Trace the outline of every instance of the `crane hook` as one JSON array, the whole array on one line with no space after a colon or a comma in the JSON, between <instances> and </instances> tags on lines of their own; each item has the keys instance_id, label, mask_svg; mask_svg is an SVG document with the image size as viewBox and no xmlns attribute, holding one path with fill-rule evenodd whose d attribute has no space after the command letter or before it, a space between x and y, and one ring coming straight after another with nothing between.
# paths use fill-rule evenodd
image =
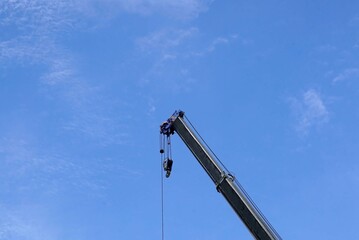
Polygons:
<instances>
[{"instance_id":1,"label":"crane hook","mask_svg":"<svg viewBox=\"0 0 359 240\"><path fill-rule=\"evenodd\" d=\"M168 158L167 157L163 163L164 172L165 170L166 172L166 177L167 179L170 175L172 170L173 160L172 160Z\"/></svg>"}]
</instances>

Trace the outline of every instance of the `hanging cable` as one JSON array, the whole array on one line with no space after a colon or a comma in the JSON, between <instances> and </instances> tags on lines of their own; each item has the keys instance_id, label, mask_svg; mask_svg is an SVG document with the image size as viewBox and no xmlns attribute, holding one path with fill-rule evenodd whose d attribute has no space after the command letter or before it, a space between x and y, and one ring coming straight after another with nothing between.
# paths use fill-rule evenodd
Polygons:
<instances>
[{"instance_id":1,"label":"hanging cable","mask_svg":"<svg viewBox=\"0 0 359 240\"><path fill-rule=\"evenodd\" d=\"M164 186L163 169L164 155L165 139L161 133L160 136L160 152L161 154L160 159L160 163L161 181L161 239L164 240Z\"/></svg>"},{"instance_id":2,"label":"hanging cable","mask_svg":"<svg viewBox=\"0 0 359 240\"><path fill-rule=\"evenodd\" d=\"M172 159L171 148L171 143L170 136L165 136L164 139L165 139L164 144L165 154L163 164L163 168L165 172L166 170L166 177L167 179L170 175L172 170L173 161Z\"/></svg>"}]
</instances>

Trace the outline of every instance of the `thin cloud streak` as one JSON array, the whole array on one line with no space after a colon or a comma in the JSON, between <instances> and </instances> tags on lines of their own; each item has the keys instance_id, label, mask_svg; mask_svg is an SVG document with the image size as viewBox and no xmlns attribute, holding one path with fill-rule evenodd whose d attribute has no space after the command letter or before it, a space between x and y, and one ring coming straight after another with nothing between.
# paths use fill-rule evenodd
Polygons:
<instances>
[{"instance_id":1,"label":"thin cloud streak","mask_svg":"<svg viewBox=\"0 0 359 240\"><path fill-rule=\"evenodd\" d=\"M18 64L31 65L38 64L46 68L39 80L45 90L41 93L49 96L50 100L58 102L57 107L66 112L66 116L56 120L53 126L60 129L51 129L78 139L86 139L97 143L96 146L103 147L126 144L129 138L128 129L124 126L121 114L114 114L114 101L120 101L106 98L106 89L101 89L98 85L83 78L76 57L61 43L61 39L86 24L86 20L90 19L89 8L97 4L108 9L112 8L113 1L102 2L91 0L87 3L65 0L54 1L36 0L11 0L0 2L0 30L4 29L6 33L0 40L0 62L5 64L11 62ZM63 145L47 150L43 150L32 141L20 136L9 136L0 140L0 151L4 158L2 162L8 171L3 180L1 186L9 192L16 194L29 194L34 193L55 195L63 192L65 188L100 193L106 186L106 180L95 181L110 171L115 171L116 175L131 176L138 176L142 174L120 165L108 166L100 159L87 159L95 165L91 168L82 164L82 156L67 156L68 152L61 153ZM147 12L152 14L159 12L164 13L168 11L174 18L193 18L206 9L207 1L185 0L174 3L163 1L122 1L122 5L115 5L119 11L126 11L136 13L142 12L136 10L148 5ZM187 29L167 30L155 32L145 38L139 39L139 44L145 52L151 49L161 52L163 61L170 61L173 51L197 33L196 27ZM156 110L155 101L151 99L148 104L148 114L152 114ZM39 139L36 132L32 132L34 138ZM15 185L22 189L11 189Z\"/></svg>"},{"instance_id":2,"label":"thin cloud streak","mask_svg":"<svg viewBox=\"0 0 359 240\"><path fill-rule=\"evenodd\" d=\"M44 207L31 205L26 205L18 206L15 208L4 207L0 205L1 216L0 217L0 239L15 239L38 240L43 240L45 235L47 240L56 240L61 238L58 235L58 230L53 226L49 220L52 220L44 213L45 211Z\"/></svg>"},{"instance_id":3,"label":"thin cloud streak","mask_svg":"<svg viewBox=\"0 0 359 240\"><path fill-rule=\"evenodd\" d=\"M65 50L63 46L54 40L57 35L70 33L85 23L81 20L81 16L88 19L94 17L102 16L103 13L114 12L115 15L124 11L129 13L146 15L159 13L170 17L189 20L197 17L200 12L206 11L212 1L206 0L182 0L174 2L146 0L115 1L109 0L102 1L92 0L84 2L80 1L59 0L54 3L42 0L32 1L10 1L8 0L1 3L1 15L7 16L0 22L0 26L10 27L17 30L14 37L9 36L5 41L0 42L0 61L6 62L10 60L25 63L37 64L40 63L48 66L48 72L42 76L42 82L50 87L54 89L61 89L67 86L71 88L70 83L78 84L81 80L81 75L76 68L77 64L73 56ZM153 33L143 38L137 39L137 44L143 51L152 52L156 51L161 53L160 59L156 61L154 68L159 70L166 62L177 58L175 49L185 41L195 35L198 30L195 28L187 29L163 30ZM72 123L68 125L67 130L72 128L78 123ZM105 119L101 116L94 116L93 119ZM77 103L80 97L78 96L74 103ZM82 84L81 89L84 89L86 84Z\"/></svg>"},{"instance_id":4,"label":"thin cloud streak","mask_svg":"<svg viewBox=\"0 0 359 240\"><path fill-rule=\"evenodd\" d=\"M0 142L1 165L3 170L3 174L0 178L0 187L4 196L9 196L3 198L2 202L6 204L8 197L36 196L44 198L66 194L70 192L76 192L80 194L96 198L101 197L105 195L107 187L111 184L106 177L113 174L119 178L129 178L142 176L141 171L133 170L128 167L122 162L93 157L82 159L82 155L74 155L61 150L59 146L53 149L47 149L44 145L38 146L24 138L2 138Z\"/></svg>"},{"instance_id":5,"label":"thin cloud streak","mask_svg":"<svg viewBox=\"0 0 359 240\"><path fill-rule=\"evenodd\" d=\"M315 89L310 89L303 93L300 99L295 98L291 98L290 101L292 110L296 116L297 120L296 126L296 130L303 135L307 135L312 127L316 126L320 126L324 123L329 122L329 113L320 95Z\"/></svg>"},{"instance_id":6,"label":"thin cloud streak","mask_svg":"<svg viewBox=\"0 0 359 240\"><path fill-rule=\"evenodd\" d=\"M336 83L342 81L348 80L350 79L359 78L359 68L347 68L341 73L336 76L332 81L334 83Z\"/></svg>"},{"instance_id":7,"label":"thin cloud streak","mask_svg":"<svg viewBox=\"0 0 359 240\"><path fill-rule=\"evenodd\" d=\"M181 45L183 42L192 37L197 33L198 33L198 29L193 27L186 29L164 29L159 31L153 32L146 36L139 38L136 42L140 50L143 51L153 53L151 52L157 51L164 54L164 55L168 55L167 51L168 51Z\"/></svg>"},{"instance_id":8,"label":"thin cloud streak","mask_svg":"<svg viewBox=\"0 0 359 240\"><path fill-rule=\"evenodd\" d=\"M183 71L184 66L183 61L188 55L187 51L183 51L183 49L198 33L198 29L193 27L185 29L163 29L149 33L148 35L138 38L135 42L138 50L142 57L144 52L147 57L151 58L153 63L149 70L144 75L139 82L140 87L145 87L152 84L171 86L171 90L176 92L185 88L188 88L188 77L181 72L188 72L187 70ZM171 73L171 77L166 75ZM162 81L163 76L167 76ZM169 73L168 69L172 69ZM156 106L151 106L152 109Z\"/></svg>"},{"instance_id":9,"label":"thin cloud streak","mask_svg":"<svg viewBox=\"0 0 359 240\"><path fill-rule=\"evenodd\" d=\"M194 51L189 54L192 56L199 57L203 57L217 50L218 47L222 45L227 45L239 39L241 44L245 45L249 43L249 41L243 38L239 38L238 35L234 34L236 35L226 36L221 36L214 39L203 49L198 51Z\"/></svg>"},{"instance_id":10,"label":"thin cloud streak","mask_svg":"<svg viewBox=\"0 0 359 240\"><path fill-rule=\"evenodd\" d=\"M163 75L168 75L165 80L161 81L157 84L163 84L171 86L171 91L177 92L182 91L189 91L197 81L190 76L190 66L194 59L199 58L212 53L221 45L227 45L240 38L241 44L247 44L248 41L235 35L231 35L226 37L217 37L204 46L198 42L199 30L200 29L193 27L185 29L163 29L149 33L148 35L138 38L135 42L138 49L142 54L145 53L147 57L152 58L153 65L146 73L139 82L140 86L147 86L151 83L158 82ZM198 45L197 50L192 47L187 47L190 45Z\"/></svg>"},{"instance_id":11,"label":"thin cloud streak","mask_svg":"<svg viewBox=\"0 0 359 240\"><path fill-rule=\"evenodd\" d=\"M38 64L47 67L48 70L42 74L41 82L52 99L62 102L61 106L71 110L71 117L61 124L66 131L71 130L82 134L93 139L98 139L98 143L102 145L115 144L122 144L125 140L126 134L124 129L119 129L121 119L113 118L111 113L111 109L103 109L103 106L107 106L108 100L101 96L100 92L94 84L84 80L78 67L79 63L71 53L56 40L59 34L70 33L77 27L81 25L78 21L81 10L79 3L66 0L51 2L39 0L37 1L7 1L0 3L1 15L5 16L0 22L0 28L4 27L15 29L13 35L9 35L7 40L0 41L0 60L5 66L10 62L14 62L27 65Z\"/></svg>"},{"instance_id":12,"label":"thin cloud streak","mask_svg":"<svg viewBox=\"0 0 359 240\"><path fill-rule=\"evenodd\" d=\"M160 14L168 17L185 21L198 17L199 14L206 11L213 0L180 0L176 1L158 0L121 0L117 1L111 0L91 0L88 4L88 8L94 8L99 7L105 8L108 13L109 10L116 11L124 11L129 13L142 15L145 16L157 14Z\"/></svg>"}]
</instances>

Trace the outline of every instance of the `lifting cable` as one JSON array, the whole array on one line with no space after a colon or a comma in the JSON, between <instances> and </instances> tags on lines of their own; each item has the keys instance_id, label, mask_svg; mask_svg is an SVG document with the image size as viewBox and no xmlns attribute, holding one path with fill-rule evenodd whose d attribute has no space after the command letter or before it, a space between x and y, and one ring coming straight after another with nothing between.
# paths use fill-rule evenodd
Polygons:
<instances>
[{"instance_id":1,"label":"lifting cable","mask_svg":"<svg viewBox=\"0 0 359 240\"><path fill-rule=\"evenodd\" d=\"M166 135L160 134L159 143L160 141L160 150L161 158L160 156L161 164L161 230L162 240L164 240L165 236L164 211L164 170L166 173L165 177L167 178L170 176L172 168L173 160L172 161L171 142L170 135Z\"/></svg>"},{"instance_id":2,"label":"lifting cable","mask_svg":"<svg viewBox=\"0 0 359 240\"><path fill-rule=\"evenodd\" d=\"M164 155L165 139L161 133L160 136L160 152L161 154L160 159L160 163L161 181L161 239L164 240L164 184L163 169Z\"/></svg>"}]
</instances>

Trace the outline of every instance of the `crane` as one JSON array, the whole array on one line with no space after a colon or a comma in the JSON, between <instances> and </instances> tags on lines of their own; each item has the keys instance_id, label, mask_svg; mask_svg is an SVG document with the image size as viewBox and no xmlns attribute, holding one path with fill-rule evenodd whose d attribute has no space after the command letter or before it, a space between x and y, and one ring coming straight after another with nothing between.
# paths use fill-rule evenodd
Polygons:
<instances>
[{"instance_id":1,"label":"crane","mask_svg":"<svg viewBox=\"0 0 359 240\"><path fill-rule=\"evenodd\" d=\"M256 240L282 240L279 235L266 219L253 202L243 188L230 173L216 156L210 149L186 117L183 111L178 110L160 126L160 134L164 137L164 141L167 141L167 145L170 145L170 136L177 133L212 180L215 183L217 191L222 194L253 236ZM167 152L169 152L164 159L163 166L165 172L166 170L166 177L169 177L171 173L173 162L169 147L167 147ZM160 150L161 154L165 153L166 144L163 144Z\"/></svg>"}]
</instances>

